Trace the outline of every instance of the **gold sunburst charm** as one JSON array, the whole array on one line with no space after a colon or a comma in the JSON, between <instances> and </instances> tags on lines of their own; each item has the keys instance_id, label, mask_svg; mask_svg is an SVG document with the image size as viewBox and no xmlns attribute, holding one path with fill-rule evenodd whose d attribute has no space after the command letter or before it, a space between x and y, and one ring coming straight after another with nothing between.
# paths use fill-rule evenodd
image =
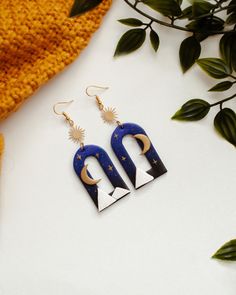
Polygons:
<instances>
[{"instance_id":1,"label":"gold sunburst charm","mask_svg":"<svg viewBox=\"0 0 236 295\"><path fill-rule=\"evenodd\" d=\"M117 119L117 115L116 110L115 108L107 107L108 108L104 108L104 110L102 112L101 116L104 122L110 124L114 123Z\"/></svg>"},{"instance_id":2,"label":"gold sunburst charm","mask_svg":"<svg viewBox=\"0 0 236 295\"><path fill-rule=\"evenodd\" d=\"M85 135L85 130L81 128L78 126L74 126L70 128L69 133L69 139L73 141L73 142L77 144L78 143L83 143Z\"/></svg>"}]
</instances>

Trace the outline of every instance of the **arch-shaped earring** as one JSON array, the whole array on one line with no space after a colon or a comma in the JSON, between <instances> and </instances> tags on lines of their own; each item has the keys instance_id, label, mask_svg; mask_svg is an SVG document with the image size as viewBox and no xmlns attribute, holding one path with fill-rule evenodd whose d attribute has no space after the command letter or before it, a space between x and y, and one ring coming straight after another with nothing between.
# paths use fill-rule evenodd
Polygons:
<instances>
[{"instance_id":1,"label":"arch-shaped earring","mask_svg":"<svg viewBox=\"0 0 236 295\"><path fill-rule=\"evenodd\" d=\"M99 212L103 210L116 202L130 193L129 189L121 177L110 158L104 149L98 146L94 145L84 145L85 130L80 127L77 127L74 122L66 112L57 112L57 106L60 105L71 103L72 101L68 102L60 102L54 105L53 108L55 114L63 116L70 127L69 138L76 143L80 143L80 147L75 154L73 162L74 169L98 210ZM88 170L88 165L84 164L87 157L95 157L104 171L114 188L114 190L110 193L105 192L99 188L98 184L102 179L95 180L92 176Z\"/></svg>"},{"instance_id":2,"label":"arch-shaped earring","mask_svg":"<svg viewBox=\"0 0 236 295\"><path fill-rule=\"evenodd\" d=\"M106 89L109 87L102 87L93 85L87 87L86 90L88 96L95 97L104 122L111 124L115 123L118 125L114 131L111 137L111 145L114 152L131 181L136 190L141 187L165 173L168 172L160 158L151 141L146 133L143 128L136 124L132 123L122 123L117 119L118 117L115 108L109 108L105 107L101 99L96 95L91 94L89 91L90 88L95 88ZM144 171L137 167L136 166L125 148L122 142L125 135L130 135L134 137L142 150L141 154L145 156L151 166L151 169L147 171Z\"/></svg>"}]
</instances>

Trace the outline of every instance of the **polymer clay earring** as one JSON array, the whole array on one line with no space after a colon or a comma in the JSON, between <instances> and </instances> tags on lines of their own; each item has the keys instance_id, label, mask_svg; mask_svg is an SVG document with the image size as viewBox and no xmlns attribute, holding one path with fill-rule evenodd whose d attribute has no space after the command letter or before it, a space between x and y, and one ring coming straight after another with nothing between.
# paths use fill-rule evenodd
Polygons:
<instances>
[{"instance_id":1,"label":"polymer clay earring","mask_svg":"<svg viewBox=\"0 0 236 295\"><path fill-rule=\"evenodd\" d=\"M59 113L55 108L59 105L71 103L72 101L68 102L62 102L55 104L53 108L54 112L58 115L62 115L70 126L69 135L69 139L75 143L80 145L80 147L75 154L73 163L74 169L91 198L97 208L99 212L103 210L116 202L130 193L129 189L121 177L110 158L104 149L98 146L94 145L84 145L85 130L80 127L75 125L74 121L70 118L68 114L64 112ZM99 188L98 183L103 179L93 179L92 175L88 172L88 164L85 164L85 160L89 157L93 157L97 160L107 176L114 188L114 190L110 193L105 192Z\"/></svg>"},{"instance_id":2,"label":"polymer clay earring","mask_svg":"<svg viewBox=\"0 0 236 295\"><path fill-rule=\"evenodd\" d=\"M105 107L101 99L95 94L90 94L90 88L108 89L108 87L103 87L92 85L86 88L86 92L88 96L95 98L99 109L101 113L101 116L104 122L110 124L116 124L117 126L113 133L111 137L111 145L114 152L131 181L136 190L137 189L143 186L167 172L167 170L161 160L151 141L146 133L143 128L136 124L132 123L122 123L118 120L118 116L115 108L111 107ZM145 156L151 167L147 172L137 167L136 166L125 148L122 142L125 136L131 136L136 139L137 142L141 149L141 155Z\"/></svg>"}]
</instances>

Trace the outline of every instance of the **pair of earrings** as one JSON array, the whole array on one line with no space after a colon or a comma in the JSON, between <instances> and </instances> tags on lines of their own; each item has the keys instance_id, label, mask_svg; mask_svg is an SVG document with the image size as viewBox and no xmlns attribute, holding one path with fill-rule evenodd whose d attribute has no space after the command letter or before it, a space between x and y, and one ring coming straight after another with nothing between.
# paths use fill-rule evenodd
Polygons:
<instances>
[{"instance_id":1,"label":"pair of earrings","mask_svg":"<svg viewBox=\"0 0 236 295\"><path fill-rule=\"evenodd\" d=\"M90 93L90 88L108 89L107 87L93 86L88 86L86 90L87 95L95 98L98 108L105 123L116 124L117 126L111 136L111 145L114 152L131 181L136 190L139 188L167 172L167 171L150 140L143 128L136 124L132 123L121 123L118 118L115 108L105 107L99 96ZM74 157L74 169L97 208L99 212L105 209L130 193L130 190L120 175L106 151L101 147L94 145L84 145L85 130L80 127L78 128L66 112L58 113L56 110L56 105L68 103L66 102L60 102L53 106L54 112L58 115L63 115L70 126L69 138L80 145L80 147ZM144 171L136 166L122 143L123 138L128 135L135 138L142 151L141 154L145 156L151 166L151 170ZM88 164L85 164L85 160L89 157L95 157L104 171L114 188L112 192L108 193L100 189L98 184L102 179L94 180L88 169Z\"/></svg>"}]
</instances>

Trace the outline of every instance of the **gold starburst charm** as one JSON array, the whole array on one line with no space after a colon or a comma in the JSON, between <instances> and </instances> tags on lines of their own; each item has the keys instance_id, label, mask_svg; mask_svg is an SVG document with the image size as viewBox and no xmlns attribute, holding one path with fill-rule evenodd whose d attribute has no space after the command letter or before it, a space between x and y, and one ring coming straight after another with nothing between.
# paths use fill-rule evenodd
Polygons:
<instances>
[{"instance_id":1,"label":"gold starburst charm","mask_svg":"<svg viewBox=\"0 0 236 295\"><path fill-rule=\"evenodd\" d=\"M102 112L101 116L104 122L110 124L115 123L116 119L117 119L117 115L116 110L115 108L107 107L108 108L104 108Z\"/></svg>"},{"instance_id":2,"label":"gold starburst charm","mask_svg":"<svg viewBox=\"0 0 236 295\"><path fill-rule=\"evenodd\" d=\"M77 144L79 143L83 143L85 135L85 130L81 128L78 126L74 126L70 128L69 133L69 139L73 141L73 142Z\"/></svg>"}]
</instances>

